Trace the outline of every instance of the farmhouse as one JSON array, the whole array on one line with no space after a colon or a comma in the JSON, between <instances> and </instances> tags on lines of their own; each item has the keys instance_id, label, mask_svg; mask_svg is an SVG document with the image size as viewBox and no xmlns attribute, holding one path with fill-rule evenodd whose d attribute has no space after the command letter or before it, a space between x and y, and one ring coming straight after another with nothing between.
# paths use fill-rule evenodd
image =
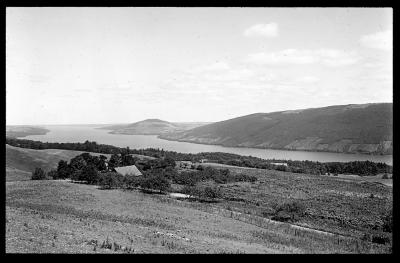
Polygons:
<instances>
[{"instance_id":1,"label":"farmhouse","mask_svg":"<svg viewBox=\"0 0 400 263\"><path fill-rule=\"evenodd\" d=\"M142 174L135 165L130 165L132 166L116 167L115 170L116 172L121 174L125 176L128 175L134 176L138 176L142 175Z\"/></svg>"}]
</instances>

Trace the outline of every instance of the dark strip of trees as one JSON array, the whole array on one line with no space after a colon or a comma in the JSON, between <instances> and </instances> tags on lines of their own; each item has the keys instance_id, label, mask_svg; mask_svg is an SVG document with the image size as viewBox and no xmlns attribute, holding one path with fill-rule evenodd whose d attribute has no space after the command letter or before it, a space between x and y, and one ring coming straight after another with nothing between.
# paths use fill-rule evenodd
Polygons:
<instances>
[{"instance_id":1,"label":"dark strip of trees","mask_svg":"<svg viewBox=\"0 0 400 263\"><path fill-rule=\"evenodd\" d=\"M269 169L285 171L297 173L322 174L330 173L331 174L357 174L362 176L367 175L376 175L382 173L392 173L392 166L382 163L377 163L369 161L337 162L328 162L324 163L311 161L298 161L270 159L268 160L250 156L243 156L235 154L218 152L206 152L194 154L188 153L180 153L172 151L165 151L162 149L151 148L143 149L134 149L124 148L87 141L83 143L54 143L29 140L12 138L6 137L6 143L10 145L24 148L37 149L57 149L74 150L108 154L120 154L124 153L133 154L139 154L158 158L167 157L175 161L185 161L200 162L203 158L211 162L236 166L264 169ZM271 164L281 162L287 163L287 166Z\"/></svg>"}]
</instances>

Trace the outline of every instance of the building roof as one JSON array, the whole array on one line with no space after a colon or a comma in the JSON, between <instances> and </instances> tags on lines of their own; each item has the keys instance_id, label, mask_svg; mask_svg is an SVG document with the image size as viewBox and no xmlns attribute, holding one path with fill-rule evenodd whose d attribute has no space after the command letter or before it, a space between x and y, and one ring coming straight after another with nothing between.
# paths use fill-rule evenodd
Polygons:
<instances>
[{"instance_id":1,"label":"building roof","mask_svg":"<svg viewBox=\"0 0 400 263\"><path fill-rule=\"evenodd\" d=\"M121 174L125 176L127 175L131 175L136 176L142 175L142 174L135 165L130 165L132 166L117 167L115 168L116 172Z\"/></svg>"}]
</instances>

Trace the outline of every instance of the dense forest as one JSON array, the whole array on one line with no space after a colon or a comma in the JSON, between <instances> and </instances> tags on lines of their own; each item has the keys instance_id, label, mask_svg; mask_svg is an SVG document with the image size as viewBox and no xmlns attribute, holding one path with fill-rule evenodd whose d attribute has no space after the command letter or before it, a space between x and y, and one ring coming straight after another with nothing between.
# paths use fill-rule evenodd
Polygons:
<instances>
[{"instance_id":1,"label":"dense forest","mask_svg":"<svg viewBox=\"0 0 400 263\"><path fill-rule=\"evenodd\" d=\"M185 161L200 162L204 160L211 162L236 166L264 169L271 169L298 173L321 174L346 174L371 175L375 175L383 173L392 173L392 166L382 163L377 163L369 161L337 162L328 162L324 163L311 161L298 161L270 159L268 160L250 156L243 156L235 154L218 152L206 152L194 154L186 153L180 153L172 151L166 151L162 149L149 148L145 149L134 149L124 148L87 141L83 143L54 143L12 138L6 137L6 144L18 147L34 149L55 149L74 150L108 154L120 154L124 153L133 154L139 154L158 158L167 157L175 161ZM277 165L272 163L285 163L288 165Z\"/></svg>"}]
</instances>

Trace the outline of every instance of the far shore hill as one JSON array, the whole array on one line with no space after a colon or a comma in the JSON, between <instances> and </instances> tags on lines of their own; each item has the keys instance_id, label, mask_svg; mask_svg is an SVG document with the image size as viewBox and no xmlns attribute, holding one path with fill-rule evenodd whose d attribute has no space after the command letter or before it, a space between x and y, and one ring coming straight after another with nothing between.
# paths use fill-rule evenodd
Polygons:
<instances>
[{"instance_id":1,"label":"far shore hill","mask_svg":"<svg viewBox=\"0 0 400 263\"><path fill-rule=\"evenodd\" d=\"M179 132L163 133L159 137L163 139L194 143L220 145L230 147L243 147L294 150L317 151L347 153L361 153L379 155L387 155L393 153L393 103L371 103L369 104L359 104L339 105L326 107L266 113L257 113L214 123Z\"/></svg>"},{"instance_id":2,"label":"far shore hill","mask_svg":"<svg viewBox=\"0 0 400 263\"><path fill-rule=\"evenodd\" d=\"M110 130L109 133L114 134L141 135L160 135L165 133L178 132L187 130L206 125L211 123L209 122L170 122L158 119L148 119L130 124L121 124L104 126L99 128L100 129Z\"/></svg>"},{"instance_id":3,"label":"far shore hill","mask_svg":"<svg viewBox=\"0 0 400 263\"><path fill-rule=\"evenodd\" d=\"M130 124L96 125L97 129L107 130L112 134L139 135L157 135L161 139L202 144L219 145L229 147L246 147L253 148L328 152L345 153L357 153L377 155L391 155L393 151L393 103L370 103L368 104L360 104L338 105L326 107L253 114L213 123L207 122L170 122L158 119L148 119ZM29 126L6 126L6 136L17 137L46 134L49 130L41 127Z\"/></svg>"},{"instance_id":4,"label":"far shore hill","mask_svg":"<svg viewBox=\"0 0 400 263\"><path fill-rule=\"evenodd\" d=\"M8 137L12 137L16 138L19 137L23 137L31 135L44 135L50 131L51 130L46 129L42 127L33 126L27 125L8 125L10 126L6 126L6 136Z\"/></svg>"}]
</instances>

